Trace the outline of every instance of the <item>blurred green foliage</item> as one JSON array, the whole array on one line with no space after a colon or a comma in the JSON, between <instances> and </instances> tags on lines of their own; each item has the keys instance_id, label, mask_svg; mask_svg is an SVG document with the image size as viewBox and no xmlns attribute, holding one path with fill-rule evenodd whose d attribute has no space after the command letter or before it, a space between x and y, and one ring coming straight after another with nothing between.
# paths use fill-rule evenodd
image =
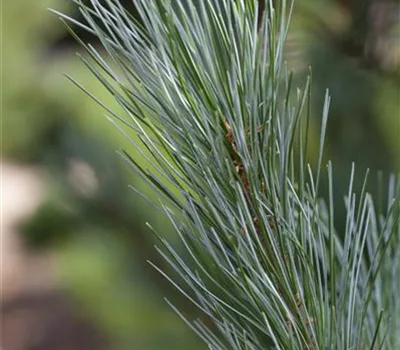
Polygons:
<instances>
[{"instance_id":1,"label":"blurred green foliage","mask_svg":"<svg viewBox=\"0 0 400 350\"><path fill-rule=\"evenodd\" d=\"M149 221L164 234L169 234L171 229L167 222L147 204L140 201L127 186L132 182L149 192L116 155L114 149L128 148L127 140L102 117L106 112L61 75L65 72L78 78L81 83L107 104L117 109L111 97L106 94L76 57L74 45L58 45L68 35L55 15L47 11L48 7L68 12L72 3L59 0L9 1L3 3L4 19L2 35L3 48L2 95L6 118L2 118L2 158L7 161L29 163L40 168L47 191L45 202L39 207L35 215L21 226L25 241L37 249L53 250L63 286L78 303L82 309L103 331L112 340L112 349L120 349L201 348L194 335L162 299L166 294L174 301L178 299L173 288L146 263L147 258L163 265L153 247L154 239L144 223ZM184 309L192 309L178 300ZM129 149L136 157L135 150Z\"/></svg>"},{"instance_id":2,"label":"blurred green foliage","mask_svg":"<svg viewBox=\"0 0 400 350\"><path fill-rule=\"evenodd\" d=\"M400 147L399 138L400 126L399 95L400 79L399 62L400 45L399 36L400 32L398 18L392 14L399 9L397 0L341 0L321 1L309 0L300 3L293 23L292 32L302 57L307 57L306 68L311 65L313 73L313 88L315 104L315 113L319 114L325 88L329 89L332 96L328 134L330 151L329 155L339 168L348 167L352 161L357 161L358 168L363 169L370 168L374 174L377 170L388 172L400 169Z\"/></svg>"},{"instance_id":3,"label":"blurred green foliage","mask_svg":"<svg viewBox=\"0 0 400 350\"><path fill-rule=\"evenodd\" d=\"M336 225L340 232L344 226L344 197L346 192L352 162L356 163L356 185L360 189L366 170L370 170L369 191L376 194L379 190L377 178L381 172L386 180L389 174L400 170L400 44L399 7L398 0L308 0L297 2L288 41L287 52L289 67L296 69L297 79L304 79L311 65L313 79L312 84L313 102L312 113L314 129L318 131L325 90L329 89L332 98L327 131L327 148L326 157L332 160L334 168L335 190L335 208L340 208ZM312 138L318 140L317 132Z\"/></svg>"},{"instance_id":4,"label":"blurred green foliage","mask_svg":"<svg viewBox=\"0 0 400 350\"><path fill-rule=\"evenodd\" d=\"M74 46L61 23L47 11L48 6L67 13L73 11L72 3L59 0L3 1L3 28L1 40L3 44L2 99L5 116L2 120L2 158L9 161L30 163L42 168L48 192L46 200L31 219L22 226L25 239L35 247L55 250L56 258L65 286L79 302L83 309L115 342L115 349L189 349L203 348L184 324L163 302L162 297L167 294L192 316L196 315L192 308L173 292L171 287L146 265L146 259L162 263L153 248L153 237L143 224L150 220L160 233L171 235L171 229L162 216L128 190L128 184L133 182L154 197L114 154L114 149L125 148L137 158L139 154L102 115L105 111L62 76L63 71L71 75L101 100L117 111L117 106L79 61L74 52L81 50ZM287 52L289 66L295 68L297 80L301 80L311 64L313 71L313 124L317 131L325 87L329 88L333 97L328 138L328 154L333 160L337 174L337 201L342 202L351 162L356 160L360 173L368 167L372 172L400 170L399 51L399 21L391 17L396 1L332 0L297 1ZM317 132L311 137L318 142Z\"/></svg>"}]
</instances>

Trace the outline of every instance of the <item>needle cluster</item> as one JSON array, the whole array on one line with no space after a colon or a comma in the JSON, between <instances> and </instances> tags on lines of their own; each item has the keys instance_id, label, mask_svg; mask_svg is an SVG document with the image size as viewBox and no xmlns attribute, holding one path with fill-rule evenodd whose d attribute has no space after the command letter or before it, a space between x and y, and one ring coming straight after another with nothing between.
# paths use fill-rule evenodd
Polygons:
<instances>
[{"instance_id":1,"label":"needle cluster","mask_svg":"<svg viewBox=\"0 0 400 350\"><path fill-rule=\"evenodd\" d=\"M187 321L212 350L277 349L400 349L400 338L395 334L400 327L400 226L399 183L393 175L388 182L387 207L378 210L374 200L367 190L367 176L361 192L356 194L354 189L355 165L350 170L348 192L345 198L346 217L345 232L335 230L334 180L331 162L323 164L323 150L330 100L328 92L321 112L320 151L316 164L310 165L307 160L309 114L311 93L311 78L306 81L303 89L292 90L292 77L283 63L283 53L292 7L284 1L266 0L263 12L257 0L134 0L138 18L127 12L117 0L74 1L86 19L82 23L60 13L66 23L74 23L96 36L102 44L102 51L81 42L89 55L81 58L87 67L115 98L125 113L118 113L105 106L111 119L148 160L148 168L124 151L122 156L159 194L162 200L157 204L173 224L187 252L184 258L161 235L159 251L181 277L181 283L170 281L204 313L210 322ZM328 178L328 198L320 198L321 176Z\"/></svg>"}]
</instances>

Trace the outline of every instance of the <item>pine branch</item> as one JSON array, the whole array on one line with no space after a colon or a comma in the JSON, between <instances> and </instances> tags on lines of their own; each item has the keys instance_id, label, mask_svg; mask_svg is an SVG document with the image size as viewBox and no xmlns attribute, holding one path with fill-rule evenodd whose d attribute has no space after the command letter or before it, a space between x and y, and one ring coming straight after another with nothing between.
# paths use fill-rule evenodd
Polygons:
<instances>
[{"instance_id":1,"label":"pine branch","mask_svg":"<svg viewBox=\"0 0 400 350\"><path fill-rule=\"evenodd\" d=\"M388 205L385 213L377 213L373 198L367 192L367 181L360 194L353 193L355 166L350 174L349 189L345 203L347 212L346 229L343 242L335 229L334 182L331 163L326 167L330 193L326 201L320 198L323 147L330 100L327 92L323 111L319 161L315 170L307 163L308 123L311 78L307 81L303 90L292 100L292 76L281 61L292 8L283 0L275 8L272 0L264 2L237 0L174 1L160 0L136 0L135 5L141 20L134 19L116 0L92 1L87 5L79 0L74 0L85 18L85 24L61 14L62 19L80 26L99 38L107 55L81 42L90 56L82 61L123 108L124 116L107 109L116 125L148 159L148 168L124 152L124 159L160 194L162 210L173 224L189 256L183 259L161 235L159 252L180 275L184 285L170 281L212 321L212 328L199 321L186 321L204 340L210 349L393 349L400 346L396 331L400 325L399 265L400 215L398 182L393 176L389 183Z\"/></svg>"}]
</instances>

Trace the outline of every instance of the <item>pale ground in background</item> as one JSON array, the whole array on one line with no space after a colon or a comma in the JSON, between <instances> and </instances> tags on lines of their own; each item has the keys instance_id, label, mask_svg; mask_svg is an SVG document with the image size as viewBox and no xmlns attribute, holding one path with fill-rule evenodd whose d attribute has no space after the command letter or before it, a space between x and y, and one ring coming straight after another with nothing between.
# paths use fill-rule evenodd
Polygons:
<instances>
[{"instance_id":1,"label":"pale ground in background","mask_svg":"<svg viewBox=\"0 0 400 350\"><path fill-rule=\"evenodd\" d=\"M85 316L81 311L59 287L57 275L51 254L42 251L36 254L25 248L18 234L18 224L32 215L44 199L45 193L45 177L36 169L31 167L0 162L1 170L1 308L0 350L101 350L110 349L109 343L103 333L96 328Z\"/></svg>"},{"instance_id":2,"label":"pale ground in background","mask_svg":"<svg viewBox=\"0 0 400 350\"><path fill-rule=\"evenodd\" d=\"M44 191L40 173L32 167L24 166L1 162L1 225L1 294L3 300L24 292L37 292L53 288L55 280L50 256L41 254L37 256L27 251L24 247L18 235L18 223L32 215L40 204L43 197Z\"/></svg>"}]
</instances>

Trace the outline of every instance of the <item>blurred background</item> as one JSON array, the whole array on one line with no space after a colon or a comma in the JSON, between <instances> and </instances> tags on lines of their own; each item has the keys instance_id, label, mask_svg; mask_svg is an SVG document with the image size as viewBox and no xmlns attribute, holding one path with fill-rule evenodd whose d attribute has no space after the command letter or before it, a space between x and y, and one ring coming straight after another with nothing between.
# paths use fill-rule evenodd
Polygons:
<instances>
[{"instance_id":1,"label":"blurred background","mask_svg":"<svg viewBox=\"0 0 400 350\"><path fill-rule=\"evenodd\" d=\"M169 271L153 247L156 241L144 222L149 221L156 230L178 244L172 229L164 218L128 187L132 183L154 199L154 195L117 156L115 150L126 149L135 157L141 157L103 117L104 111L62 75L66 72L112 108L119 108L79 61L75 53L81 51L56 16L46 10L50 7L80 18L70 0L3 0L2 5L2 67L1 170L2 174L1 267L1 312L2 324L1 345L3 350L178 349L206 349L193 333L165 303L164 296L170 300L191 319L198 317L197 311L174 290L145 260L150 260ZM371 170L371 192L378 192L377 178L387 179L389 173L400 171L400 19L399 2L394 0L304 0L297 2L287 45L287 62L295 72L296 84L302 87L311 64L313 75L312 128L314 144L310 151L310 159L314 158L317 151L319 121L325 89L330 88L332 102L327 139L327 157L332 159L336 174L335 192L337 204L342 206L352 161L356 161L359 181L367 167ZM341 229L343 211L338 210L337 228ZM82 34L85 40L97 44L91 37ZM131 8L132 0L122 1Z\"/></svg>"}]
</instances>

